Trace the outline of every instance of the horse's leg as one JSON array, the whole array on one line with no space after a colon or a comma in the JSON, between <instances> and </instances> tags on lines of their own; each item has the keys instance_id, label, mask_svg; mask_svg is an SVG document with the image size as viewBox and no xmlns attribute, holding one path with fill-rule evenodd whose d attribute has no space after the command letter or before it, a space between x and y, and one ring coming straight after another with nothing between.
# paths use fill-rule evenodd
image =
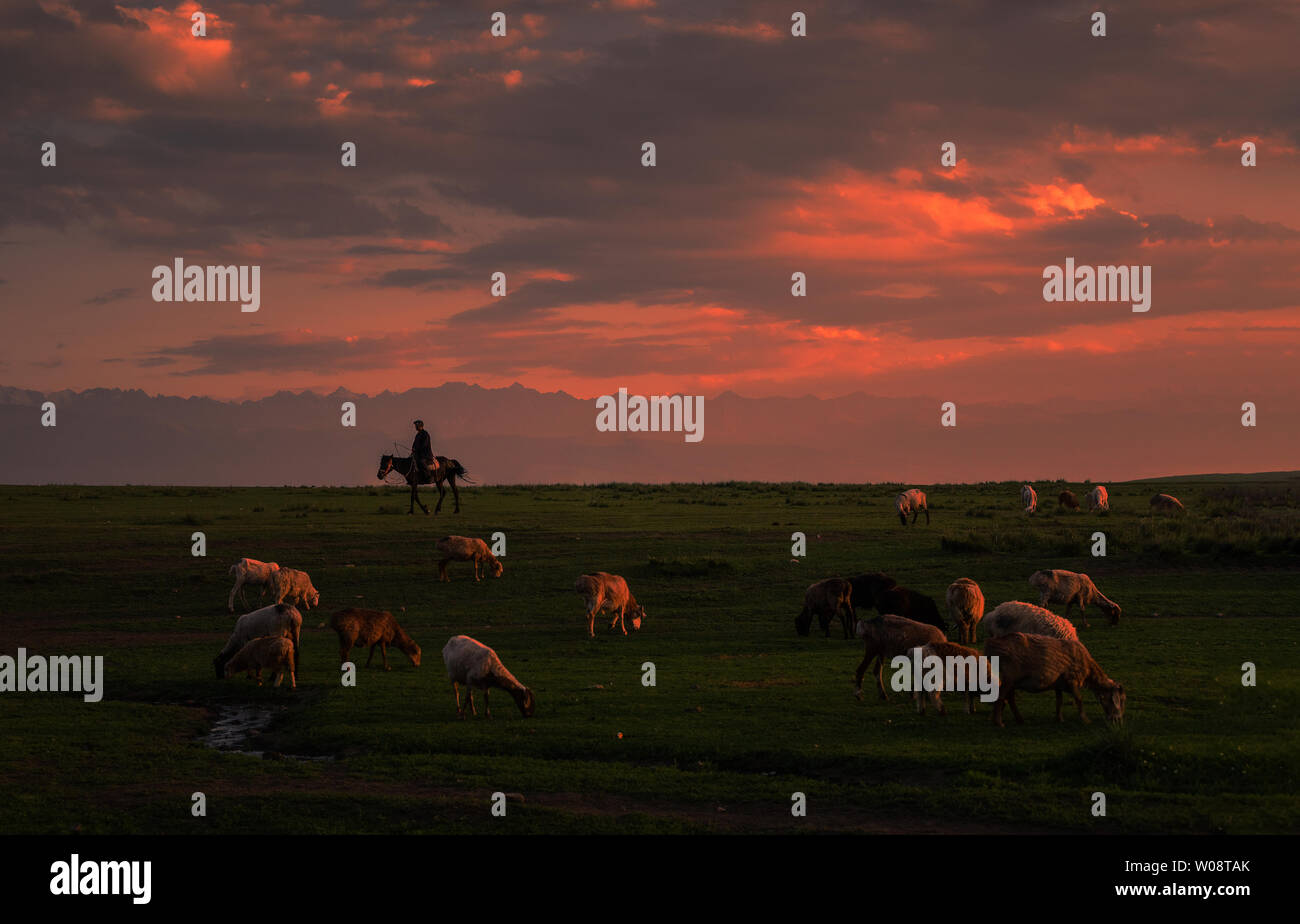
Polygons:
<instances>
[{"instance_id":1,"label":"horse's leg","mask_svg":"<svg viewBox=\"0 0 1300 924\"><path fill-rule=\"evenodd\" d=\"M449 475L449 483L454 496L455 506L455 513L460 513L458 490L456 484L455 474L454 472Z\"/></svg>"},{"instance_id":2,"label":"horse's leg","mask_svg":"<svg viewBox=\"0 0 1300 924\"><path fill-rule=\"evenodd\" d=\"M436 514L440 512L445 494L445 490L442 484L442 479L440 475L436 479L436 484L439 494L439 498L436 506L433 512Z\"/></svg>"},{"instance_id":3,"label":"horse's leg","mask_svg":"<svg viewBox=\"0 0 1300 924\"><path fill-rule=\"evenodd\" d=\"M428 515L429 511L426 505L418 500L418 482L412 480L411 487L412 509L408 509L408 514L413 513L413 506L418 503L423 512Z\"/></svg>"}]
</instances>

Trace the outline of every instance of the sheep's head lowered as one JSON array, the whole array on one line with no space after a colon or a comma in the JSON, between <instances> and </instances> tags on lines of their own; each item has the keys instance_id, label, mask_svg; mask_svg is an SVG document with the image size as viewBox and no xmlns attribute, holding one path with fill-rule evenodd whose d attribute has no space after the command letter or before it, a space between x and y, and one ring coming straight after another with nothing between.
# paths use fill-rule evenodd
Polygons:
<instances>
[{"instance_id":1,"label":"sheep's head lowered","mask_svg":"<svg viewBox=\"0 0 1300 924\"><path fill-rule=\"evenodd\" d=\"M645 608L639 604L628 608L627 615L631 617L632 628L639 631L642 625L642 621L646 614Z\"/></svg>"},{"instance_id":2,"label":"sheep's head lowered","mask_svg":"<svg viewBox=\"0 0 1300 924\"><path fill-rule=\"evenodd\" d=\"M1113 723L1118 724L1122 722L1126 699L1126 695L1122 685L1113 681L1108 684L1100 687L1095 690L1098 699L1108 720Z\"/></svg>"},{"instance_id":3,"label":"sheep's head lowered","mask_svg":"<svg viewBox=\"0 0 1300 924\"><path fill-rule=\"evenodd\" d=\"M522 714L525 718L532 717L535 710L535 698L533 692L526 687L521 690L512 692L511 694L520 710Z\"/></svg>"}]
</instances>

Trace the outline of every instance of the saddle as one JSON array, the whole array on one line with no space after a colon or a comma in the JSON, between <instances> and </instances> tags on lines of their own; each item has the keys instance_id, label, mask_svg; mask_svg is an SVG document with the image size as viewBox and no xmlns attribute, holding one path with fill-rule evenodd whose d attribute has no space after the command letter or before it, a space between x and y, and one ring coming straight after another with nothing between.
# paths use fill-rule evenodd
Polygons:
<instances>
[{"instance_id":1,"label":"saddle","mask_svg":"<svg viewBox=\"0 0 1300 924\"><path fill-rule=\"evenodd\" d=\"M441 464L438 458L436 456L428 465L429 475L425 475L418 463L414 464L412 468L412 472L416 477L418 484L425 485L434 483L436 479L435 476L439 469Z\"/></svg>"}]
</instances>

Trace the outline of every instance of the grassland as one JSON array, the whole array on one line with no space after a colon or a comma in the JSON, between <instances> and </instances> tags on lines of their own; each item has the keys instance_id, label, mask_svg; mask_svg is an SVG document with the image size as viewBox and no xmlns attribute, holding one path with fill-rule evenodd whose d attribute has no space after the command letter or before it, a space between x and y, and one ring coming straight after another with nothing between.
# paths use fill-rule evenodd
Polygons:
<instances>
[{"instance_id":1,"label":"grassland","mask_svg":"<svg viewBox=\"0 0 1300 924\"><path fill-rule=\"evenodd\" d=\"M1112 485L1110 515L1056 512L1052 485L1038 484L1045 511L1031 519L1018 512L1018 485L928 485L934 524L901 528L889 505L898 485L623 485L476 488L463 492L462 514L408 517L400 489L0 487L0 651L105 656L105 700L90 705L74 694L0 694L0 831L61 833L656 832L738 831L1285 832L1300 828L1300 629L1300 481ZM1023 697L1024 727L991 728L988 712L919 717L905 698L857 703L850 692L860 644L793 632L805 585L824 577L880 569L937 598L960 575L977 579L990 603L1031 598L1026 577L1044 566L1087 571L1126 613L1115 629L1096 618L1081 638L1129 694L1125 727L1053 721L1051 695ZM322 594L322 607L306 614L298 691L214 679L210 662L230 631L228 565L245 554L309 570ZM537 717L527 721L498 693L494 720L457 720L439 652L447 637L465 632L491 645L538 697ZM336 638L323 622L346 604L390 608L425 650L419 669L395 653L392 673L360 667L357 688L340 687ZM649 614L640 634L587 636L573 578L591 569L624 573ZM504 577L475 584L466 566L452 566L453 584L438 584L432 541L449 532L486 537L498 529L508 536ZM274 721L251 746L280 754L328 756L330 760L263 759L199 744L218 709L249 703L274 709ZM1146 498L1167 489L1188 503L1186 518L1151 519ZM491 792L522 793L503 819L488 813ZM807 558L791 560L791 532L808 534ZM808 817L791 818L791 793L807 794ZM1094 530L1107 533L1107 557L1089 555ZM1107 793L1108 815L1092 817L1090 795ZM191 816L191 793L207 795L207 817ZM1258 686L1242 687L1242 662L1257 665ZM207 557L190 555L194 531L206 533ZM657 686L641 685L643 662L655 663Z\"/></svg>"}]
</instances>

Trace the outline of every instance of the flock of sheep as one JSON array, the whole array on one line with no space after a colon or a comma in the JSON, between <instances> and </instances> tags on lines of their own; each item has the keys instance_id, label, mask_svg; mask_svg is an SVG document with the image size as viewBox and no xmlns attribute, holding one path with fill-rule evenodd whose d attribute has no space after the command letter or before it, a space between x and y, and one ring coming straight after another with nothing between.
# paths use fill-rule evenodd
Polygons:
<instances>
[{"instance_id":1,"label":"flock of sheep","mask_svg":"<svg viewBox=\"0 0 1300 924\"><path fill-rule=\"evenodd\" d=\"M962 665L969 712L975 712L974 679L980 674L981 660L997 656L997 697L992 721L1001 727L1004 705L1009 705L1017 722L1022 721L1015 699L1016 692L1056 691L1057 717L1060 721L1063 695L1069 692L1085 722L1081 690L1095 692L1109 721L1122 721L1125 699L1123 686L1109 678L1080 641L1068 615L1075 606L1086 628L1089 605L1106 614L1112 626L1118 624L1122 609L1102 593L1088 575L1064 570L1040 570L1031 575L1028 582L1039 594L1039 604L1016 601L1002 603L985 616L985 598L976 581L962 577L950 584L945 600L960 643L947 640L948 627L934 599L899 585L895 579L878 571L851 578L829 578L808 586L796 625L797 634L808 636L814 616L827 637L833 621L839 617L846 640L853 625L855 635L865 641L865 652L855 674L855 696L861 700L863 676L872 665L880 698L888 699L883 678L884 666L897 656L924 659L934 656ZM930 522L927 498L918 488L899 493L894 504L902 525L914 524L922 512ZM926 697L945 715L940 689L914 692L918 710L924 714ZM1086 497L1092 511L1109 510L1107 488L1097 486ZM1151 499L1153 511L1183 511L1180 501L1164 493ZM1026 514L1037 511L1038 496L1032 485L1024 484L1020 495ZM1060 506L1078 510L1079 502L1068 489L1057 498ZM987 628L984 653L972 648L979 624ZM874 609L880 614L873 619L858 618L857 610ZM1064 605L1064 618L1047 609L1050 604Z\"/></svg>"},{"instance_id":2,"label":"flock of sheep","mask_svg":"<svg viewBox=\"0 0 1300 924\"><path fill-rule=\"evenodd\" d=\"M911 523L915 524L920 514L924 512L927 525L931 522L925 493L915 488L900 493L895 500L895 508L902 524L908 525L908 514L912 517ZM1171 513L1184 512L1186 507L1176 498L1166 493L1157 493L1150 500L1149 505L1153 513ZM1098 484L1085 496L1091 512L1109 511L1110 507L1107 487ZM1036 513L1038 509L1038 494L1031 484L1023 484L1021 490L1021 503L1026 514ZM1060 492L1057 506L1078 511L1080 504L1074 493L1068 489Z\"/></svg>"},{"instance_id":3,"label":"flock of sheep","mask_svg":"<svg viewBox=\"0 0 1300 924\"><path fill-rule=\"evenodd\" d=\"M1015 700L1016 690L1031 692L1057 691L1057 719L1061 719L1062 694L1069 692L1085 722L1080 691L1086 688L1097 694L1108 720L1121 721L1125 698L1123 687L1108 677L1080 641L1072 622L1047 608L1049 604L1063 604L1066 617L1076 605L1086 628L1088 605L1105 612L1112 625L1118 624L1122 609L1099 591L1088 575L1062 570L1039 570L1028 581L1039 593L1039 605L1018 601L1002 603L985 616L985 598L976 581L961 577L948 587L947 608L962 645L947 640L948 627L933 598L898 585L892 577L876 571L849 579L829 578L809 586L795 628L800 635L808 635L814 616L827 637L834 618L840 618L847 639L851 624L866 648L855 675L855 696L861 700L863 675L872 666L880 698L888 699L883 679L883 669L894 657L959 659L970 711L974 713L974 678L980 674L980 660L998 656L997 669L989 671L999 686L993 721L1002 726L1003 704L1009 704L1018 723L1021 719ZM979 624L985 626L987 638L983 655L972 648ZM939 688L928 693L940 714L945 714ZM871 620L857 615L863 609L876 609L880 615ZM919 712L925 712L925 701L920 690L914 692Z\"/></svg>"},{"instance_id":4,"label":"flock of sheep","mask_svg":"<svg viewBox=\"0 0 1300 924\"><path fill-rule=\"evenodd\" d=\"M932 598L899 585L893 578L880 572L822 580L808 587L795 629L808 636L814 616L827 637L833 620L839 617L846 640L854 635L865 642L865 654L855 674L855 696L861 700L863 676L872 664L880 698L887 699L883 678L884 665L899 656L958 660L974 679L983 659L997 657L997 692L993 721L1001 726L1004 704L1020 722L1015 691L1056 691L1058 721L1064 692L1070 693L1084 721L1082 688L1095 692L1108 719L1121 721L1125 702L1124 688L1107 676L1080 641L1068 617L1075 606L1086 628L1089 605L1106 614L1114 626L1122 612L1085 574L1061 570L1039 570L1028 581L1039 593L1039 605L1018 601L1002 603L985 616L985 598L976 581L962 577L948 586L946 602L960 641L947 640L948 626ZM218 679L244 672L261 682L262 670L269 670L277 687L286 673L295 688L303 610L318 606L320 595L305 572L245 557L229 569L236 578L227 607L249 586L271 592L272 604L240 616L229 640L213 662ZM472 692L481 690L489 718L488 690L494 687L508 691L525 717L534 715L535 694L509 672L491 648L466 635L451 637L441 652L460 717L466 717L459 686L466 686L468 710L476 715ZM334 614L328 623L338 636L342 662L356 646L369 647L368 667L377 647L387 671L389 645L404 653L418 667L422 650L388 611L348 608ZM638 631L646 614L620 575L600 572L580 575L573 588L585 599L588 634L594 636L595 619L604 612L627 635L626 620ZM445 582L450 561L473 562L476 582L481 570L500 578L504 567L482 540L450 535L438 541L440 579ZM912 488L899 494L894 503L902 525L930 516L925 492ZM1109 510L1108 490L1099 484L1086 495L1092 511ZM1150 502L1154 511L1184 510L1178 499L1159 493ZM1037 511L1037 491L1023 484L1020 497L1026 513ZM972 648L980 623L987 627L984 654ZM1079 509L1075 495L1066 489L1057 499L1061 507ZM930 690L927 696L944 715L941 690ZM858 618L857 611L874 608L880 614L872 619ZM968 709L974 713L974 685L967 685ZM918 710L924 713L926 697L915 691ZM1050 604L1064 605L1064 617L1047 609Z\"/></svg>"},{"instance_id":5,"label":"flock of sheep","mask_svg":"<svg viewBox=\"0 0 1300 924\"><path fill-rule=\"evenodd\" d=\"M295 690L301 640L302 617L298 607L309 610L319 604L320 595L305 572L245 557L229 569L236 578L227 605L233 613L236 594L247 604L243 589L253 587L272 596L271 604L239 616L231 636L213 662L218 680L243 672L260 683L265 669L277 688L287 674ZM474 689L482 690L486 716L491 717L488 691L495 686L508 692L526 718L535 714L535 695L503 665L494 650L469 636L456 635L444 646L442 654L460 718L466 715L459 688L466 687L468 710L475 716ZM417 668L421 661L421 648L387 611L352 607L333 614L328 623L338 636L341 663L347 661L352 648L369 646L368 667L377 647L380 651L384 669L389 671L388 646L398 648ZM574 587L585 601L589 634L594 636L594 620L602 612L613 614L611 629L617 624L627 635L625 619L630 619L634 630L639 630L646 611L636 601L622 577L604 572L580 575ZM450 535L438 541L440 581L450 581L446 570L450 561L473 562L476 583L481 580L481 568L494 577L500 577L505 569L483 540Z\"/></svg>"}]
</instances>

